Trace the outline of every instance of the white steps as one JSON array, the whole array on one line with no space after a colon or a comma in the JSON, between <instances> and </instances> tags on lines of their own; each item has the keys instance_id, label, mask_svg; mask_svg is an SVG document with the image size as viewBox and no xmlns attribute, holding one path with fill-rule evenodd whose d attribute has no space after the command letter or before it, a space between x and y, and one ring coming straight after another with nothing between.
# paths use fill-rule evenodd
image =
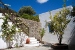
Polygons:
<instances>
[{"instance_id":1,"label":"white steps","mask_svg":"<svg viewBox=\"0 0 75 50\"><path fill-rule=\"evenodd\" d=\"M24 47L27 46L27 47L32 46L30 47L35 46L39 46L40 45L39 41L36 41L38 40L34 38L36 37L29 37L30 41L30 43L29 44L25 44L23 45Z\"/></svg>"},{"instance_id":2,"label":"white steps","mask_svg":"<svg viewBox=\"0 0 75 50\"><path fill-rule=\"evenodd\" d=\"M35 39L35 37L29 37L29 39Z\"/></svg>"},{"instance_id":3,"label":"white steps","mask_svg":"<svg viewBox=\"0 0 75 50\"><path fill-rule=\"evenodd\" d=\"M39 46L39 44L24 44L24 48L26 45L27 47L32 46L30 47L35 46Z\"/></svg>"},{"instance_id":4,"label":"white steps","mask_svg":"<svg viewBox=\"0 0 75 50\"><path fill-rule=\"evenodd\" d=\"M33 44L40 43L38 42L40 41L36 41L32 42L29 43Z\"/></svg>"},{"instance_id":5,"label":"white steps","mask_svg":"<svg viewBox=\"0 0 75 50\"><path fill-rule=\"evenodd\" d=\"M30 39L30 42L34 42L38 40L36 39Z\"/></svg>"}]
</instances>

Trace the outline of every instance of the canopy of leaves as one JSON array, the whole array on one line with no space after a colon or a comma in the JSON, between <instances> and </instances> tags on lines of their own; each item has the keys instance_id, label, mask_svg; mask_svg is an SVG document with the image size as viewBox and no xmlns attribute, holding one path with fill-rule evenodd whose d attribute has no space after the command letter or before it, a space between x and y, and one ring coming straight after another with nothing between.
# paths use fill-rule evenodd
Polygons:
<instances>
[{"instance_id":1,"label":"canopy of leaves","mask_svg":"<svg viewBox=\"0 0 75 50\"><path fill-rule=\"evenodd\" d=\"M64 7L61 11L58 12L53 16L54 17L50 16L51 20L52 23L50 23L54 26L52 27L51 27L54 31L55 34L62 35L64 34L64 29L66 28L67 24L69 21L70 20L66 19L67 15L70 13L68 9Z\"/></svg>"},{"instance_id":2,"label":"canopy of leaves","mask_svg":"<svg viewBox=\"0 0 75 50\"><path fill-rule=\"evenodd\" d=\"M36 13L31 6L24 6L21 8L20 9L18 12L18 13L20 16L24 14L33 15Z\"/></svg>"}]
</instances>

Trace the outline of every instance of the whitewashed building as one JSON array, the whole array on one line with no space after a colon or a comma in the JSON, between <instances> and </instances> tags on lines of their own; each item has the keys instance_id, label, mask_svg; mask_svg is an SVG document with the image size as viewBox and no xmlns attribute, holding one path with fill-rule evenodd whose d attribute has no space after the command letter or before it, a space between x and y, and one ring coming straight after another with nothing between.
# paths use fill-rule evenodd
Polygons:
<instances>
[{"instance_id":1,"label":"whitewashed building","mask_svg":"<svg viewBox=\"0 0 75 50\"><path fill-rule=\"evenodd\" d=\"M51 20L50 20L50 12L45 12L45 13L39 14L39 19L40 19L41 24L42 28L44 28L45 29L45 34L42 39L43 41L49 42L49 43L58 43L58 39L57 39L57 36L50 33L49 33L49 27L45 27L46 23L45 21L50 22ZM73 21L75 18L71 18L71 16L68 15L69 18L68 19L71 19L71 21L68 23L67 27L64 32L65 34L63 35L63 41L62 42L67 44L74 44L75 45L75 43L74 42L75 42L75 39L74 38L75 37L74 31L75 31L75 28L74 28L75 27L75 23ZM54 10L51 11L51 14L53 16L54 14L62 9L62 8L61 8ZM67 7L71 11L73 8L72 6L67 6ZM71 40L73 39L74 41ZM74 36L74 37L73 36ZM73 38L72 37L73 37Z\"/></svg>"}]
</instances>

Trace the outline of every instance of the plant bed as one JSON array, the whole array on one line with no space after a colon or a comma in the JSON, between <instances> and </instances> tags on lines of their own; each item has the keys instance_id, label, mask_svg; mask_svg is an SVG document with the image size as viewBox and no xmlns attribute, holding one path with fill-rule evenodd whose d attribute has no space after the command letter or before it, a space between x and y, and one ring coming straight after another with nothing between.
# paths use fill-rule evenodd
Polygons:
<instances>
[{"instance_id":1,"label":"plant bed","mask_svg":"<svg viewBox=\"0 0 75 50\"><path fill-rule=\"evenodd\" d=\"M10 49L14 47L9 47L6 49Z\"/></svg>"},{"instance_id":2,"label":"plant bed","mask_svg":"<svg viewBox=\"0 0 75 50\"><path fill-rule=\"evenodd\" d=\"M52 43L51 48L56 49L68 49L68 45L67 44L63 44L55 43L57 44L53 44Z\"/></svg>"}]
</instances>

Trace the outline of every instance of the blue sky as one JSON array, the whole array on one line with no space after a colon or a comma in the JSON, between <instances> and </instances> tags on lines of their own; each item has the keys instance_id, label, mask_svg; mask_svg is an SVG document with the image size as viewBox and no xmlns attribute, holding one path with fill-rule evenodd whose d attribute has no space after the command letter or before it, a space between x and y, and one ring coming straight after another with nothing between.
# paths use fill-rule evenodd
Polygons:
<instances>
[{"instance_id":1,"label":"blue sky","mask_svg":"<svg viewBox=\"0 0 75 50\"><path fill-rule=\"evenodd\" d=\"M48 11L60 8L63 6L63 0L1 0L6 4L8 4L12 6L8 6L11 8L16 11L17 11L23 6L32 6L32 7L36 12L36 14L40 14ZM75 0L67 0L66 4L67 6L72 5L72 1L73 2L75 3Z\"/></svg>"}]
</instances>

